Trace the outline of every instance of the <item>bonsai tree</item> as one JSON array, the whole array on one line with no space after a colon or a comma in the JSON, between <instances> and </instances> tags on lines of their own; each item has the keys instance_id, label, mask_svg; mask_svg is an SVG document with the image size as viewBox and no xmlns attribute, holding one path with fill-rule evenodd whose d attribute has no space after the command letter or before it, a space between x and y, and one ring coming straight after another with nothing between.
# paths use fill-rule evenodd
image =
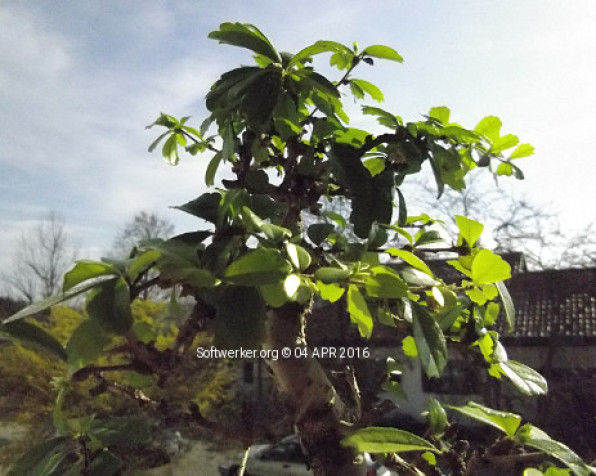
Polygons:
<instances>
[{"instance_id":1,"label":"bonsai tree","mask_svg":"<svg viewBox=\"0 0 596 476\"><path fill-rule=\"evenodd\" d=\"M405 334L403 348L417 358L428 378L438 378L448 364L449 348L458 346L478 355L491 378L507 380L525 395L542 395L548 390L545 380L534 370L508 358L494 325L499 319L514 327L514 308L503 281L510 277L510 265L479 243L484 225L461 215L457 217L458 237L443 237L430 215L409 217L402 184L428 164L434 176L439 197L446 187L462 191L468 171L479 167L494 175L524 179L516 160L532 155L533 147L512 134L501 134L501 120L488 115L470 129L453 122L447 106L434 107L420 120L411 122L375 105L363 105L360 113L379 123L378 132L351 127L344 101L384 101L378 86L357 77L357 71L383 61L402 63L402 56L388 45L348 46L332 41L319 41L293 54L278 51L260 30L249 24L223 23L209 38L250 51L255 64L226 71L212 86L205 100L210 114L198 128L189 125L190 118L162 114L151 126L162 130L148 150L159 148L168 163L176 166L182 152L209 160L204 179L208 191L176 208L197 217L198 230L168 239L139 242L135 256L125 261L80 261L64 276L63 293L25 309L4 322L2 330L16 338L27 338L69 362L70 374L57 382L58 396L54 418L59 435L15 465L21 473L36 464L50 475L55 468L78 468L84 475L94 468L119 468L111 446L128 438L139 424L73 420L65 417L63 403L71 385L95 377L104 389L117 385L109 379L110 371L126 369L144 375L157 375L163 388L185 355L194 355L193 341L203 321L214 321L214 346L220 349L254 349L266 360L315 475L365 475L362 452L380 453L403 474L473 473L486 462L481 456L451 444L445 434L448 428L445 410L435 399L430 401L427 439L396 428L365 427L356 376L346 369L347 385L338 386L309 352L305 329L315 299L346 302L346 315L364 339L369 339L375 326L401 326ZM576 474L588 474L590 468L571 450L528 423L520 427L520 416L472 403L452 409L497 428L504 434L498 445L510 469L520 461L520 448L536 448L568 466ZM180 295L193 297L195 305L170 348L158 350L131 318L130 305L150 285L170 289L173 300ZM65 349L30 322L21 320L51 305L87 292L85 308L88 319L75 331ZM122 392L171 422L213 426L195 404L180 410L124 384L117 384ZM449 264L462 275L458 283L450 284L434 274L424 260L436 252L453 254ZM330 54L330 63L339 73L327 78L313 67L313 57ZM340 216L323 205L338 196L350 204L349 216ZM117 365L97 365L97 358L107 353L120 359ZM305 220L305 216L325 215L334 223ZM153 280L142 280L148 272L157 273Z\"/></svg>"}]
</instances>

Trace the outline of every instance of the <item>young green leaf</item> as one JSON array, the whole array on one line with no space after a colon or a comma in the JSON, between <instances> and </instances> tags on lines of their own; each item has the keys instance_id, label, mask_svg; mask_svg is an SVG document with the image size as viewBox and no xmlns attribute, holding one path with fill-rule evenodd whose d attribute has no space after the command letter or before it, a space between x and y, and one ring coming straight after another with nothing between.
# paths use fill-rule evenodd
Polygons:
<instances>
[{"instance_id":1,"label":"young green leaf","mask_svg":"<svg viewBox=\"0 0 596 476\"><path fill-rule=\"evenodd\" d=\"M456 224L459 230L459 234L462 240L460 244L464 244L469 247L473 247L480 237L484 228L484 225L476 221L460 215L456 215L455 220L456 220Z\"/></svg>"},{"instance_id":2,"label":"young green leaf","mask_svg":"<svg viewBox=\"0 0 596 476\"><path fill-rule=\"evenodd\" d=\"M66 345L67 361L68 367L71 373L76 371L93 361L100 355L102 350L111 342L111 338L102 329L98 322L93 319L86 319L76 328L70 337Z\"/></svg>"},{"instance_id":3,"label":"young green leaf","mask_svg":"<svg viewBox=\"0 0 596 476\"><path fill-rule=\"evenodd\" d=\"M98 283L93 283L70 291L53 296L47 298L32 304L5 319L1 324L7 324L39 313L57 304L71 299L92 289L98 285Z\"/></svg>"},{"instance_id":4,"label":"young green leaf","mask_svg":"<svg viewBox=\"0 0 596 476\"><path fill-rule=\"evenodd\" d=\"M315 245L319 245L333 232L335 228L333 224L327 223L321 223L319 224L314 224L309 226L307 230L308 237Z\"/></svg>"},{"instance_id":5,"label":"young green leaf","mask_svg":"<svg viewBox=\"0 0 596 476\"><path fill-rule=\"evenodd\" d=\"M74 440L69 436L58 436L45 441L35 446L29 450L15 462L12 465L8 474L17 476L24 475L48 475L57 474L55 471L59 468L61 463L74 448Z\"/></svg>"},{"instance_id":6,"label":"young green leaf","mask_svg":"<svg viewBox=\"0 0 596 476\"><path fill-rule=\"evenodd\" d=\"M373 274L366 279L366 288L367 294L371 297L395 299L405 297L408 295L408 287L399 274L390 268L385 266L376 266L370 269Z\"/></svg>"},{"instance_id":7,"label":"young green leaf","mask_svg":"<svg viewBox=\"0 0 596 476\"><path fill-rule=\"evenodd\" d=\"M222 23L219 30L211 32L208 37L217 40L221 43L246 48L262 55L270 59L274 62L281 63L281 58L264 34L254 26L250 24L232 23Z\"/></svg>"},{"instance_id":8,"label":"young green leaf","mask_svg":"<svg viewBox=\"0 0 596 476\"><path fill-rule=\"evenodd\" d=\"M404 353L407 357L416 358L419 356L418 350L416 345L416 341L413 336L406 336L402 341L402 349Z\"/></svg>"},{"instance_id":9,"label":"young green leaf","mask_svg":"<svg viewBox=\"0 0 596 476\"><path fill-rule=\"evenodd\" d=\"M360 333L363 337L370 338L373 328L373 319L365 299L357 286L350 285L348 289L347 300L347 309L353 322L357 325Z\"/></svg>"},{"instance_id":10,"label":"young green leaf","mask_svg":"<svg viewBox=\"0 0 596 476\"><path fill-rule=\"evenodd\" d=\"M130 305L130 294L129 289L124 279L120 277L111 279L98 284L88 296L85 308L90 318L95 320L107 332L118 334L123 334L130 329L133 320Z\"/></svg>"},{"instance_id":11,"label":"young green leaf","mask_svg":"<svg viewBox=\"0 0 596 476\"><path fill-rule=\"evenodd\" d=\"M511 438L514 436L521 422L521 418L519 415L490 408L474 402L469 402L463 406L458 406L446 405L447 408L454 410L467 416L473 419L497 428Z\"/></svg>"},{"instance_id":12,"label":"young green leaf","mask_svg":"<svg viewBox=\"0 0 596 476\"><path fill-rule=\"evenodd\" d=\"M397 226L402 227L406 225L407 219L407 208L405 199L400 189L396 188L398 196L398 215ZM412 242L411 236L404 230L395 230L399 233L403 235L402 236L406 237L411 244Z\"/></svg>"},{"instance_id":13,"label":"young green leaf","mask_svg":"<svg viewBox=\"0 0 596 476\"><path fill-rule=\"evenodd\" d=\"M432 397L428 399L428 418L431 434L437 438L442 436L449 424L446 413L444 409L441 405L436 399Z\"/></svg>"},{"instance_id":14,"label":"young green leaf","mask_svg":"<svg viewBox=\"0 0 596 476\"><path fill-rule=\"evenodd\" d=\"M443 371L447 363L447 350L446 341L442 331L437 322L423 306L414 303L412 304L413 320L413 332L421 364L428 377L439 377Z\"/></svg>"},{"instance_id":15,"label":"young green leaf","mask_svg":"<svg viewBox=\"0 0 596 476\"><path fill-rule=\"evenodd\" d=\"M293 56L287 67L288 69L307 59L315 55L328 52L334 53L343 52L344 54L353 56L352 51L345 45L333 41L321 40L303 49Z\"/></svg>"},{"instance_id":16,"label":"young green leaf","mask_svg":"<svg viewBox=\"0 0 596 476\"><path fill-rule=\"evenodd\" d=\"M476 126L474 130L479 134L485 136L491 141L497 140L500 136L500 131L502 126L502 122L498 117L494 116L487 116L480 121Z\"/></svg>"},{"instance_id":17,"label":"young green leaf","mask_svg":"<svg viewBox=\"0 0 596 476\"><path fill-rule=\"evenodd\" d=\"M374 57L381 59L385 59L402 63L404 58L394 49L390 47L383 45L372 45L367 47L363 50L362 54Z\"/></svg>"},{"instance_id":18,"label":"young green leaf","mask_svg":"<svg viewBox=\"0 0 596 476\"><path fill-rule=\"evenodd\" d=\"M482 249L476 255L472 263L471 272L472 280L478 285L494 283L508 279L511 277L511 266L504 260L501 257L486 249Z\"/></svg>"},{"instance_id":19,"label":"young green leaf","mask_svg":"<svg viewBox=\"0 0 596 476\"><path fill-rule=\"evenodd\" d=\"M503 303L504 313L505 319L508 326L508 331L510 332L514 330L515 324L515 309L513 301L506 286L503 282L495 283Z\"/></svg>"},{"instance_id":20,"label":"young green leaf","mask_svg":"<svg viewBox=\"0 0 596 476\"><path fill-rule=\"evenodd\" d=\"M428 115L430 117L437 120L444 125L449 124L450 112L450 108L443 106L439 107L432 107Z\"/></svg>"},{"instance_id":21,"label":"young green leaf","mask_svg":"<svg viewBox=\"0 0 596 476\"><path fill-rule=\"evenodd\" d=\"M596 473L577 454L564 444L558 441L554 440L542 430L530 424L525 424L518 432L516 436L517 442L543 452L548 455L560 461L571 469L575 476L587 476Z\"/></svg>"},{"instance_id":22,"label":"young green leaf","mask_svg":"<svg viewBox=\"0 0 596 476\"><path fill-rule=\"evenodd\" d=\"M331 302L335 302L343 296L345 289L334 283L327 284L321 281L317 281L316 286L319 292L320 297L325 300Z\"/></svg>"},{"instance_id":23,"label":"young green leaf","mask_svg":"<svg viewBox=\"0 0 596 476\"><path fill-rule=\"evenodd\" d=\"M533 146L529 144L520 144L513 152L510 156L509 158L510 160L515 159L527 157L533 155L535 150Z\"/></svg>"},{"instance_id":24,"label":"young green leaf","mask_svg":"<svg viewBox=\"0 0 596 476\"><path fill-rule=\"evenodd\" d=\"M425 273L431 277L434 277L434 275L428 266L419 258L412 253L408 251L395 248L389 248L385 251L392 256L400 258L415 268Z\"/></svg>"},{"instance_id":25,"label":"young green leaf","mask_svg":"<svg viewBox=\"0 0 596 476\"><path fill-rule=\"evenodd\" d=\"M413 451L429 451L438 452L437 448L433 446L430 442L412 433L394 428L384 427L367 427L358 430L342 440L342 445L355 447L358 452L379 453L394 453Z\"/></svg>"},{"instance_id":26,"label":"young green leaf","mask_svg":"<svg viewBox=\"0 0 596 476\"><path fill-rule=\"evenodd\" d=\"M0 340L9 340L22 343L26 345L30 345L39 349L50 353L62 360L66 360L67 355L61 344L50 334L40 327L28 322L21 321L6 323L0 323Z\"/></svg>"},{"instance_id":27,"label":"young green leaf","mask_svg":"<svg viewBox=\"0 0 596 476\"><path fill-rule=\"evenodd\" d=\"M503 151L516 146L519 142L519 138L512 134L506 134L493 141L493 144L490 150L492 154L497 154Z\"/></svg>"},{"instance_id":28,"label":"young green leaf","mask_svg":"<svg viewBox=\"0 0 596 476\"><path fill-rule=\"evenodd\" d=\"M287 242L285 245L287 254L290 261L297 271L301 271L305 270L311 265L312 259L309 253L306 249L299 245L293 243Z\"/></svg>"},{"instance_id":29,"label":"young green leaf","mask_svg":"<svg viewBox=\"0 0 596 476\"><path fill-rule=\"evenodd\" d=\"M519 362L512 360L499 363L500 368L509 379L514 386L518 390L523 394L529 396L535 396L546 395L549 386L543 376L531 368Z\"/></svg>"},{"instance_id":30,"label":"young green leaf","mask_svg":"<svg viewBox=\"0 0 596 476\"><path fill-rule=\"evenodd\" d=\"M378 102L382 102L384 100L384 96L381 90L375 85L367 81L360 79L352 79L350 84L354 84L362 91L370 96L374 100Z\"/></svg>"},{"instance_id":31,"label":"young green leaf","mask_svg":"<svg viewBox=\"0 0 596 476\"><path fill-rule=\"evenodd\" d=\"M348 278L350 274L350 270L333 267L322 267L316 270L314 275L316 279L326 284L337 283L343 282Z\"/></svg>"},{"instance_id":32,"label":"young green leaf","mask_svg":"<svg viewBox=\"0 0 596 476\"><path fill-rule=\"evenodd\" d=\"M245 254L229 265L224 271L223 276L226 281L236 284L248 286L255 285L273 284L281 280L292 271L290 263L284 259L278 251L270 248L259 248Z\"/></svg>"}]
</instances>

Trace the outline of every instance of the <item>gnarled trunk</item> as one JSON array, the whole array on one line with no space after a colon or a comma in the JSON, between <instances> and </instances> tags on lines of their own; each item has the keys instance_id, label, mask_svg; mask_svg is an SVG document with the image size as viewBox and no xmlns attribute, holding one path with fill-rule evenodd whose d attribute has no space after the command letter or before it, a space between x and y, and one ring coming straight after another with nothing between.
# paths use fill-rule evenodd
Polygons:
<instances>
[{"instance_id":1,"label":"gnarled trunk","mask_svg":"<svg viewBox=\"0 0 596 476\"><path fill-rule=\"evenodd\" d=\"M266 335L265 348L279 350L279 360L269 360L268 364L273 372L279 390L292 413L295 428L298 433L316 476L364 476L367 471L361 457L358 463L357 456L351 448L340 445L340 440L359 417L358 396L354 385L355 394L352 405L339 395L320 364L316 359L308 357L296 358L294 348L306 346L305 333L305 315L308 311L307 307L296 304L288 304L281 308L268 311L266 323ZM292 354L290 358L281 357L283 348L289 348Z\"/></svg>"}]
</instances>

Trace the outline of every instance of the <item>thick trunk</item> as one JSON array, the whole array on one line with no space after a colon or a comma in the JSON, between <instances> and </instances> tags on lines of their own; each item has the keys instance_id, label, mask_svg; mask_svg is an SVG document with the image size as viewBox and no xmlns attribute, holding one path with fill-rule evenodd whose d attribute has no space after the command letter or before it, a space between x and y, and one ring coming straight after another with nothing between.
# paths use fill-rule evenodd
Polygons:
<instances>
[{"instance_id":1,"label":"thick trunk","mask_svg":"<svg viewBox=\"0 0 596 476\"><path fill-rule=\"evenodd\" d=\"M278 349L280 359L268 361L281 394L292 413L294 424L316 476L364 476L366 471L364 464L355 462L357 456L351 449L340 445L340 440L351 426L359 417L358 404L348 405L337 392L318 361L309 357L295 358L294 348L306 346L305 335L305 307L292 304L268 312L266 324L266 338L265 347L269 349ZM284 348L292 349L292 357L284 359L281 355ZM352 400L357 403L359 395L354 395Z\"/></svg>"}]
</instances>

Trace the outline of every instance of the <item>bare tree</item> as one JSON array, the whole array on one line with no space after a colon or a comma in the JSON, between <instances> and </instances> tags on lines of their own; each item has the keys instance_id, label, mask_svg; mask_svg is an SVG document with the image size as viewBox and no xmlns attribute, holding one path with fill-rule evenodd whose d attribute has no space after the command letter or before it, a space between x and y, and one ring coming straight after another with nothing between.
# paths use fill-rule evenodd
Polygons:
<instances>
[{"instance_id":1,"label":"bare tree","mask_svg":"<svg viewBox=\"0 0 596 476\"><path fill-rule=\"evenodd\" d=\"M12 294L29 302L56 294L60 291L62 277L64 273L70 266L76 257L78 250L67 233L63 219L54 212L50 212L37 224L22 234L15 243L15 251L8 272L4 273L4 278Z\"/></svg>"},{"instance_id":2,"label":"bare tree","mask_svg":"<svg viewBox=\"0 0 596 476\"><path fill-rule=\"evenodd\" d=\"M134 256L135 250L135 245L143 241L158 238L168 238L174 233L174 227L172 223L153 212L142 211L134 215L131 221L125 224L118 234L114 242L111 253L112 257L121 258ZM150 290L146 289L141 295L144 300L151 299L158 300L163 298L163 293L155 289ZM155 272L151 272L141 278L141 282L146 282L156 276Z\"/></svg>"},{"instance_id":3,"label":"bare tree","mask_svg":"<svg viewBox=\"0 0 596 476\"><path fill-rule=\"evenodd\" d=\"M417 182L410 189L412 203L435 209L434 218L441 218L449 222L457 213L483 222L490 233L496 250L502 252L516 251L523 252L527 263L532 269L543 269L596 266L596 254L595 223L588 224L582 230L575 232L563 229L558 216L549 205L541 204L524 197L520 197L473 174L467 188L459 192L447 188L440 200L436 200L436 189L424 182Z\"/></svg>"},{"instance_id":4,"label":"bare tree","mask_svg":"<svg viewBox=\"0 0 596 476\"><path fill-rule=\"evenodd\" d=\"M167 238L174 232L174 227L172 223L165 219L160 217L157 213L153 212L141 211L135 215L131 221L125 224L118 234L114 242L112 249L112 254L117 257L128 256L138 242L155 238Z\"/></svg>"}]
</instances>

